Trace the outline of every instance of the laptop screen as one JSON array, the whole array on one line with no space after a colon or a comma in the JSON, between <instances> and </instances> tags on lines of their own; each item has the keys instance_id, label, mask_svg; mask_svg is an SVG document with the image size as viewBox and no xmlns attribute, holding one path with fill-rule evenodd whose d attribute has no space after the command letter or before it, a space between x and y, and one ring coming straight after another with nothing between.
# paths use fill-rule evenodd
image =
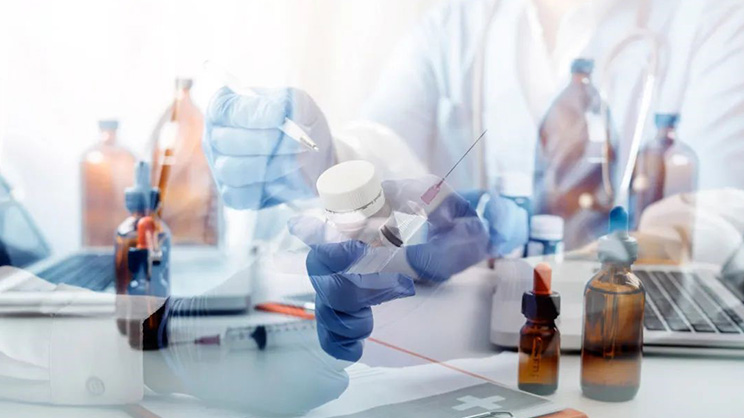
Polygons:
<instances>
[{"instance_id":1,"label":"laptop screen","mask_svg":"<svg viewBox=\"0 0 744 418\"><path fill-rule=\"evenodd\" d=\"M0 175L0 266L8 265L21 268L26 267L36 262L46 258L50 255L50 249L28 213L13 197L8 183Z\"/></svg>"}]
</instances>

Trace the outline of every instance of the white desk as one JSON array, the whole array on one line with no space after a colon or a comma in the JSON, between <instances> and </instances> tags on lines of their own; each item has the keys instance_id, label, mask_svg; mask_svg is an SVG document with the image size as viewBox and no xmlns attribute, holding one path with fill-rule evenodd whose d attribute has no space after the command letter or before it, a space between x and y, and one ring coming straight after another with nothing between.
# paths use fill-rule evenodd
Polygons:
<instances>
[{"instance_id":1,"label":"white desk","mask_svg":"<svg viewBox=\"0 0 744 418\"><path fill-rule=\"evenodd\" d=\"M397 301L375 308L376 327L373 336L381 340L442 361L457 359L479 359L467 362L472 371L508 385L516 386L517 365L516 354L512 352L499 353L488 340L493 275L489 270L476 267L454 278L442 287L419 287L417 297ZM586 412L591 417L744 417L744 359L691 358L648 356L644 359L641 389L637 397L629 402L616 404L596 402L582 397L579 385L579 359L577 355L563 355L561 362L559 391L551 398L563 405ZM0 416L29 417L125 417L129 415L118 409L49 407L0 401ZM192 399L176 398L162 401L158 413L164 417L247 417L245 413L207 407ZM362 363L372 366L404 367L424 364L424 361L367 341ZM340 398L365 395L364 388L356 387L353 380L349 390ZM297 290L286 281L279 286L291 292ZM397 379L378 384L393 387ZM405 382L414 382L416 377L408 377ZM153 398L147 398L145 404L152 403ZM308 286L305 281L300 287ZM415 384L426 385L425 381Z\"/></svg>"}]
</instances>

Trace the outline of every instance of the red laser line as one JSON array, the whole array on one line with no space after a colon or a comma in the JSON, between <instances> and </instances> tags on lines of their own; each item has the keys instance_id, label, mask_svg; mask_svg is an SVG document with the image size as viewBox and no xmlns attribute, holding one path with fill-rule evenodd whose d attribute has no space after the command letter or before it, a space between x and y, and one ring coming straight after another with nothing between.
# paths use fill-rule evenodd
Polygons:
<instances>
[{"instance_id":1,"label":"red laser line","mask_svg":"<svg viewBox=\"0 0 744 418\"><path fill-rule=\"evenodd\" d=\"M385 347L413 356L431 363L436 364L454 371L498 385L500 383L481 375L458 368L449 364L415 352L406 349L378 339L371 337L366 340ZM301 308L274 303L268 303L257 306L257 308L262 310L291 316L309 320L316 319L314 314Z\"/></svg>"},{"instance_id":2,"label":"red laser line","mask_svg":"<svg viewBox=\"0 0 744 418\"><path fill-rule=\"evenodd\" d=\"M375 343L412 356L422 359L431 363L436 364L441 366L467 375L476 378L495 384L499 385L499 383L491 379L481 375L458 368L449 364L409 350L399 347L376 338L370 337L368 340Z\"/></svg>"}]
</instances>

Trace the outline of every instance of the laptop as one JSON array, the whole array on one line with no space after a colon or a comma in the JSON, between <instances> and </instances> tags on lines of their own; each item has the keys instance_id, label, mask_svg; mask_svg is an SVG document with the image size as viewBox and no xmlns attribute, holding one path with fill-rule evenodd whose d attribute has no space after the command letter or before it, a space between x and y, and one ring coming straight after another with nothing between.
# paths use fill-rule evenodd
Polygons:
<instances>
[{"instance_id":1,"label":"laptop","mask_svg":"<svg viewBox=\"0 0 744 418\"><path fill-rule=\"evenodd\" d=\"M62 284L80 287L107 294L115 294L115 272L113 247L86 248L66 254L54 255L45 238L32 218L22 205L13 198L9 184L0 176L0 266L10 266L18 269L14 277L3 277L4 285L0 283L0 307L18 309L31 308L38 305L39 292L24 286L29 273L54 285ZM196 304L183 303L173 305L183 307L184 311L176 311L175 314L238 314L246 312L251 306L249 278L216 247L198 246L172 247L170 272L171 282L171 296L174 300L199 296L199 312L187 311ZM90 304L107 304L111 297L91 298ZM55 300L65 301L64 295L56 291ZM45 304L53 299L45 298Z\"/></svg>"},{"instance_id":2,"label":"laptop","mask_svg":"<svg viewBox=\"0 0 744 418\"><path fill-rule=\"evenodd\" d=\"M644 319L644 351L649 352L711 355L721 354L744 355L744 271L730 263L724 268L715 265L691 264L687 266L651 265L636 265L633 270L642 282L646 291L646 301ZM581 350L583 317L583 297L585 285L601 266L597 262L572 259L560 261L554 259L529 258L498 263L495 268L498 278L493 297L490 340L496 345L507 348L516 348L519 338L519 331L525 320L521 313L521 294L532 287L532 267L543 260L549 262L553 268L553 289L561 295L561 312L557 325L561 333L561 349L568 351Z\"/></svg>"}]
</instances>

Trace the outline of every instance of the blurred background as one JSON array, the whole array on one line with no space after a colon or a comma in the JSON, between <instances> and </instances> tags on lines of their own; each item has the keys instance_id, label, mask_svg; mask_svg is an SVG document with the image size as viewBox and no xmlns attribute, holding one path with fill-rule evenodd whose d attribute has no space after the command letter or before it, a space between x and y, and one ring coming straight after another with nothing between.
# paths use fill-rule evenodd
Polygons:
<instances>
[{"instance_id":1,"label":"blurred background","mask_svg":"<svg viewBox=\"0 0 744 418\"><path fill-rule=\"evenodd\" d=\"M307 90L325 111L332 127L354 118L364 99L374 87L377 75L391 48L436 0L313 0L176 0L162 1L70 0L63 2L28 0L0 5L0 167L56 252L68 251L81 245L81 192L80 163L85 151L99 142L98 119L119 119L119 143L139 157L150 158L149 140L160 117L173 100L175 77L193 78L192 98L202 112L219 83L203 73L202 64L207 58L224 64L247 85L263 86L293 85Z\"/></svg>"}]
</instances>

